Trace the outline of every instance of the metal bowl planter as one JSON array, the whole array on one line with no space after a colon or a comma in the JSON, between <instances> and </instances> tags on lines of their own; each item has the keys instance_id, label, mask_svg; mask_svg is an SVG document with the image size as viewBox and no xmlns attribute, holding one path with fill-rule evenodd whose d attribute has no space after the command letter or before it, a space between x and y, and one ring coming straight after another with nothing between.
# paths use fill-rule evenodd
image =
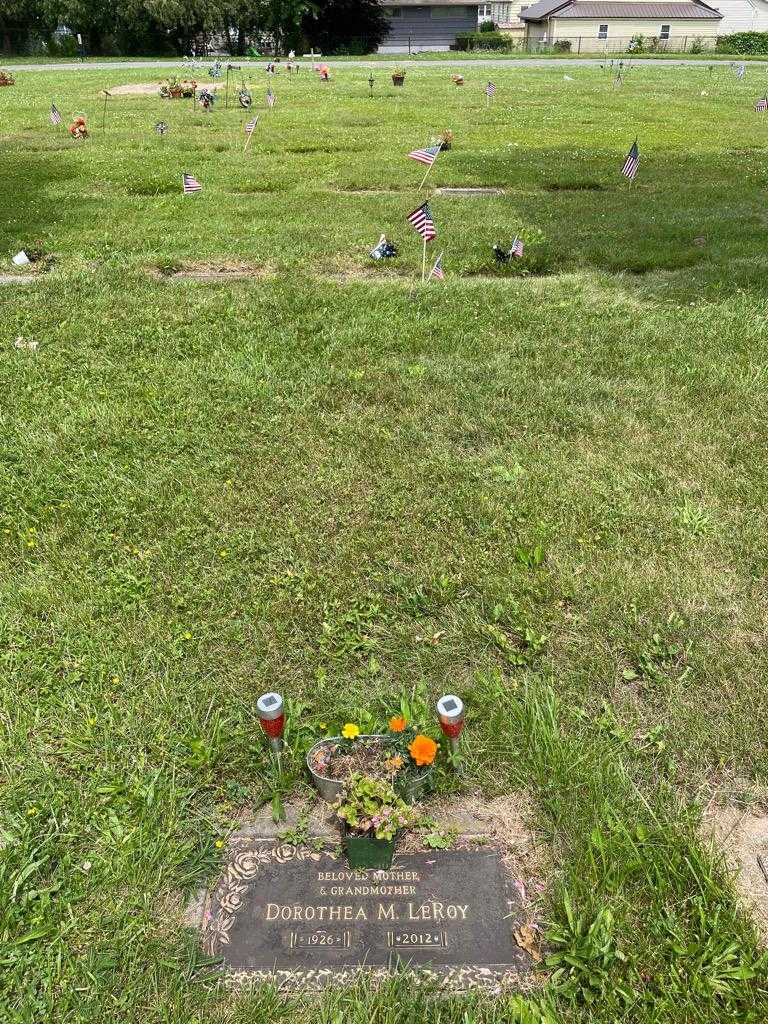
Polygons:
<instances>
[{"instance_id":1,"label":"metal bowl planter","mask_svg":"<svg viewBox=\"0 0 768 1024\"><path fill-rule=\"evenodd\" d=\"M405 79L405 75L398 75L394 74L390 77L392 77L392 82L394 86L403 87Z\"/></svg>"},{"instance_id":2,"label":"metal bowl planter","mask_svg":"<svg viewBox=\"0 0 768 1024\"><path fill-rule=\"evenodd\" d=\"M307 755L306 762L316 788L321 798L330 803L334 802L342 793L344 785L343 780L326 777L318 773L313 766L313 755L317 750L343 742L342 737L330 737L320 740L312 746ZM404 783L398 783L396 788L401 790L403 798L410 804L415 804L431 792L434 785L434 764L422 768L416 774L412 774ZM381 734L359 735L358 740L388 740L388 736Z\"/></svg>"}]
</instances>

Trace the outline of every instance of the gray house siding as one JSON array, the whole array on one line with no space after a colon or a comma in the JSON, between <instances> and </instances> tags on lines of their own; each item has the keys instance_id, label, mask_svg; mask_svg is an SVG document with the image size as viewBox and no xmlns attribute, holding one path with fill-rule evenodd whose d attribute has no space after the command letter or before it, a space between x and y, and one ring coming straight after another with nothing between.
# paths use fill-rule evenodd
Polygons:
<instances>
[{"instance_id":1,"label":"gray house siding","mask_svg":"<svg viewBox=\"0 0 768 1024\"><path fill-rule=\"evenodd\" d=\"M477 5L463 7L459 6L443 7L388 7L384 9L389 13L390 31L388 35L379 47L379 52L407 52L409 47L409 37L411 50L444 50L454 45L457 33L476 31L478 22Z\"/></svg>"}]
</instances>

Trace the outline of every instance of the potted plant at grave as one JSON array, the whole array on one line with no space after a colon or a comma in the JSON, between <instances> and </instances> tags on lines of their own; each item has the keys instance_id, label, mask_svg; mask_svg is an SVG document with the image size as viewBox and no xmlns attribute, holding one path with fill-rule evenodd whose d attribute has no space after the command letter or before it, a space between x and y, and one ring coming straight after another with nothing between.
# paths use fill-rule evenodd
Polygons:
<instances>
[{"instance_id":1,"label":"potted plant at grave","mask_svg":"<svg viewBox=\"0 0 768 1024\"><path fill-rule=\"evenodd\" d=\"M463 75L459 74L452 74L451 79L455 86L464 86L464 79Z\"/></svg>"},{"instance_id":2,"label":"potted plant at grave","mask_svg":"<svg viewBox=\"0 0 768 1024\"><path fill-rule=\"evenodd\" d=\"M392 71L392 81L394 86L402 87L404 84L406 72L402 68L397 68Z\"/></svg>"},{"instance_id":3,"label":"potted plant at grave","mask_svg":"<svg viewBox=\"0 0 768 1024\"><path fill-rule=\"evenodd\" d=\"M11 86L15 84L15 80L13 76L8 72L4 71L0 71L0 87L7 86Z\"/></svg>"},{"instance_id":4,"label":"potted plant at grave","mask_svg":"<svg viewBox=\"0 0 768 1024\"><path fill-rule=\"evenodd\" d=\"M408 722L403 715L390 718L387 733L362 734L356 723L345 723L340 735L320 740L314 744L307 755L307 764L317 790L323 799L333 803L343 792L346 781L356 773L389 783L409 803L416 803L432 789L435 763L439 747L435 740Z\"/></svg>"},{"instance_id":5,"label":"potted plant at grave","mask_svg":"<svg viewBox=\"0 0 768 1024\"><path fill-rule=\"evenodd\" d=\"M356 773L349 777L336 804L336 815L343 824L344 845L349 868L363 868L390 869L394 853L397 833L413 822L413 812L388 782Z\"/></svg>"},{"instance_id":6,"label":"potted plant at grave","mask_svg":"<svg viewBox=\"0 0 768 1024\"><path fill-rule=\"evenodd\" d=\"M190 98L195 95L197 84L196 80L180 80L175 76L171 76L161 84L160 91L161 97L174 99L181 98Z\"/></svg>"}]
</instances>

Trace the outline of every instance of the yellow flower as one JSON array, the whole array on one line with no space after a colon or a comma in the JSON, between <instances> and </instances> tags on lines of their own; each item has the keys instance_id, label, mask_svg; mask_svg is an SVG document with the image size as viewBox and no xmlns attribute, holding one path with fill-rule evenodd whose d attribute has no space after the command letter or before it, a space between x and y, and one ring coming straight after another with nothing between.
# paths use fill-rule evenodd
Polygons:
<instances>
[{"instance_id":1,"label":"yellow flower","mask_svg":"<svg viewBox=\"0 0 768 1024\"><path fill-rule=\"evenodd\" d=\"M341 731L342 736L347 739L352 740L356 738L360 733L360 728L356 724L350 723L346 723Z\"/></svg>"},{"instance_id":2,"label":"yellow flower","mask_svg":"<svg viewBox=\"0 0 768 1024\"><path fill-rule=\"evenodd\" d=\"M218 850L224 847L224 841L221 839L219 839L215 841L215 846Z\"/></svg>"},{"instance_id":3,"label":"yellow flower","mask_svg":"<svg viewBox=\"0 0 768 1024\"><path fill-rule=\"evenodd\" d=\"M327 723L325 722L320 722L319 725L319 729L322 731L326 731L328 727Z\"/></svg>"}]
</instances>

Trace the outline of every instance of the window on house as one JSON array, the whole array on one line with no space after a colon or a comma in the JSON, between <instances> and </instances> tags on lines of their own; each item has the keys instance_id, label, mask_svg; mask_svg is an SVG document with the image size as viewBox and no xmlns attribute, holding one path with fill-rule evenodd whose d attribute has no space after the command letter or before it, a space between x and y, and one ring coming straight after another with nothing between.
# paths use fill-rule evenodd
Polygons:
<instances>
[{"instance_id":1,"label":"window on house","mask_svg":"<svg viewBox=\"0 0 768 1024\"><path fill-rule=\"evenodd\" d=\"M481 4L478 8L478 21L491 20L492 18L492 4Z\"/></svg>"},{"instance_id":2,"label":"window on house","mask_svg":"<svg viewBox=\"0 0 768 1024\"><path fill-rule=\"evenodd\" d=\"M670 37L670 25L666 24L661 26L660 34L659 38L663 40L668 40Z\"/></svg>"},{"instance_id":3,"label":"window on house","mask_svg":"<svg viewBox=\"0 0 768 1024\"><path fill-rule=\"evenodd\" d=\"M463 7L449 6L438 6L429 8L432 19L444 19L461 18L465 16L467 9Z\"/></svg>"},{"instance_id":4,"label":"window on house","mask_svg":"<svg viewBox=\"0 0 768 1024\"><path fill-rule=\"evenodd\" d=\"M608 24L600 24L598 32L598 39L607 39L608 35Z\"/></svg>"},{"instance_id":5,"label":"window on house","mask_svg":"<svg viewBox=\"0 0 768 1024\"><path fill-rule=\"evenodd\" d=\"M391 18L398 18L402 16L402 9L397 7L391 8L384 8L386 14Z\"/></svg>"}]
</instances>

